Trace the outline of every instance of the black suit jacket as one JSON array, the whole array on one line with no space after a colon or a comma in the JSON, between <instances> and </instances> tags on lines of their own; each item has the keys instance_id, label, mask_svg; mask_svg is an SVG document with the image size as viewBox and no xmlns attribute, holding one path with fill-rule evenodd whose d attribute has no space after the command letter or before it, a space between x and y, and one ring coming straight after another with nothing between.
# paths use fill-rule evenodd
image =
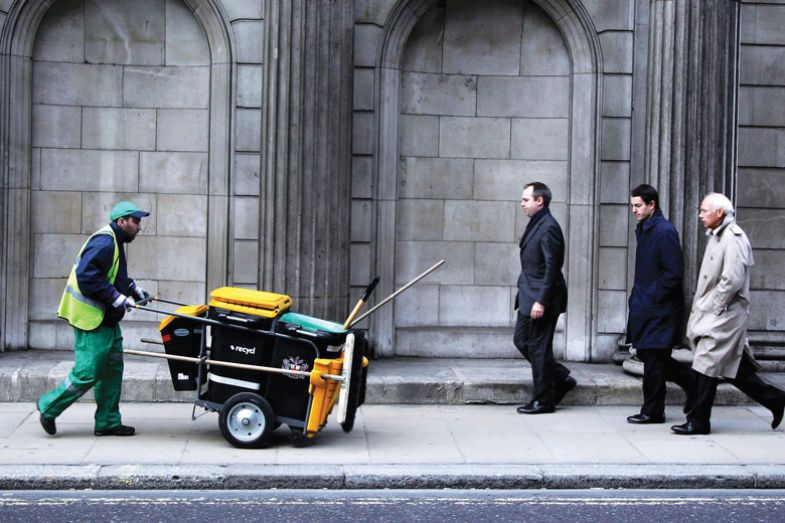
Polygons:
<instances>
[{"instance_id":1,"label":"black suit jacket","mask_svg":"<svg viewBox=\"0 0 785 523\"><path fill-rule=\"evenodd\" d=\"M546 315L559 314L566 311L567 289L562 270L564 260L565 244L561 228L548 209L544 208L540 212L547 213L534 224L529 232L522 237L520 247L521 272L517 282L518 290L516 305L522 314L529 315L534 302L538 302L544 305Z\"/></svg>"}]
</instances>

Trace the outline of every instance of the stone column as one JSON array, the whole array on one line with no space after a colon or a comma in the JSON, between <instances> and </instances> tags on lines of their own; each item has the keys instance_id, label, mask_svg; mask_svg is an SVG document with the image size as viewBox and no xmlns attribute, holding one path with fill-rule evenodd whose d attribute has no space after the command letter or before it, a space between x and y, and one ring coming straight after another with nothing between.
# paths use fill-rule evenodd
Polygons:
<instances>
[{"instance_id":1,"label":"stone column","mask_svg":"<svg viewBox=\"0 0 785 523\"><path fill-rule=\"evenodd\" d=\"M648 87L647 99L644 180L658 188L663 211L680 233L685 257L685 292L689 304L693 293L705 242L697 211L702 196L709 191L723 192L733 200L735 196L736 165L737 69L739 18L739 0L717 0L696 2L689 0L651 0L649 16Z\"/></svg>"},{"instance_id":2,"label":"stone column","mask_svg":"<svg viewBox=\"0 0 785 523\"><path fill-rule=\"evenodd\" d=\"M310 0L306 3L287 0L266 0L265 5L265 64L262 121L262 152L260 231L260 288L289 294L293 298L295 310L323 318L342 321L348 313L349 264L352 68L353 3L336 0Z\"/></svg>"}]
</instances>

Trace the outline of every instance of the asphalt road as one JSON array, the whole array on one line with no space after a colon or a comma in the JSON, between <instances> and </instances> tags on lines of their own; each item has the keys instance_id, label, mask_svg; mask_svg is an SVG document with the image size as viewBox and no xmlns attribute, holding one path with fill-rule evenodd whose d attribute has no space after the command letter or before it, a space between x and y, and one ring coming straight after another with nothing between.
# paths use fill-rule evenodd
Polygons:
<instances>
[{"instance_id":1,"label":"asphalt road","mask_svg":"<svg viewBox=\"0 0 785 523\"><path fill-rule=\"evenodd\" d=\"M656 490L507 491L493 490L417 490L353 491L341 490L178 491L7 491L0 493L0 519L5 523L100 521L126 522L155 521L303 521L338 522L352 521L385 522L424 521L430 523L447 522L600 521L604 523L638 521L757 522L785 521L785 491L759 490Z\"/></svg>"}]
</instances>

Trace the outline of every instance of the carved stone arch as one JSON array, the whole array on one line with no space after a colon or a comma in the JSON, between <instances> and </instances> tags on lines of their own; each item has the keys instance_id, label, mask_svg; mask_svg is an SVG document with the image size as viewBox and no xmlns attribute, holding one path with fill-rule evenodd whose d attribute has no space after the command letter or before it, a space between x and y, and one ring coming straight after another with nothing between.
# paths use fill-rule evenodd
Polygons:
<instances>
[{"instance_id":1,"label":"carved stone arch","mask_svg":"<svg viewBox=\"0 0 785 523\"><path fill-rule=\"evenodd\" d=\"M32 53L39 25L45 14L56 0L15 0L0 33L0 142L2 181L0 185L0 204L2 211L0 229L0 351L27 348L29 284L31 266L30 195L32 171L31 153L32 131ZM234 43L229 21L219 0L182 0L192 11L204 30L210 50L210 79L208 169L207 251L206 288L218 287L226 281L229 251L229 208L233 109L234 89Z\"/></svg>"},{"instance_id":2,"label":"carved stone arch","mask_svg":"<svg viewBox=\"0 0 785 523\"><path fill-rule=\"evenodd\" d=\"M591 349L596 335L596 283L598 248L598 214L596 205L598 201L599 145L602 56L596 31L587 12L579 0L532 0L550 16L562 34L570 56L572 68L572 86L569 172L570 176L568 203L567 246L567 264L569 275L569 297L566 327L566 359L588 361L592 359ZM406 42L418 21L438 0L400 0L391 11L385 23L377 54L373 180L374 188L376 230L372 264L374 272L381 277L379 296L393 293L395 265L395 236L397 189L399 99L401 78L401 63ZM395 328L393 307L379 309L371 319L370 334L376 345L376 353L381 356L393 356Z\"/></svg>"}]
</instances>

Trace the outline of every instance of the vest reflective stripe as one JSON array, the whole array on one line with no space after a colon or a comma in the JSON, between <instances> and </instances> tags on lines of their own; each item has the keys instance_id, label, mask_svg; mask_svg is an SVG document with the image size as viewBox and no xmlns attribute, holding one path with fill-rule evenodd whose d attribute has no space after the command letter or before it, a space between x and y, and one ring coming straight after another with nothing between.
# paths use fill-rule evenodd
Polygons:
<instances>
[{"instance_id":1,"label":"vest reflective stripe","mask_svg":"<svg viewBox=\"0 0 785 523\"><path fill-rule=\"evenodd\" d=\"M82 330L90 331L98 327L103 321L106 306L83 295L80 291L76 272L83 253L88 243L95 237L99 235L108 235L112 237L114 248L113 261L107 277L108 282L113 285L119 269L119 246L115 234L109 224L96 232L83 245L70 272L66 287L63 293L58 310L58 316L65 319L73 326Z\"/></svg>"}]
</instances>

